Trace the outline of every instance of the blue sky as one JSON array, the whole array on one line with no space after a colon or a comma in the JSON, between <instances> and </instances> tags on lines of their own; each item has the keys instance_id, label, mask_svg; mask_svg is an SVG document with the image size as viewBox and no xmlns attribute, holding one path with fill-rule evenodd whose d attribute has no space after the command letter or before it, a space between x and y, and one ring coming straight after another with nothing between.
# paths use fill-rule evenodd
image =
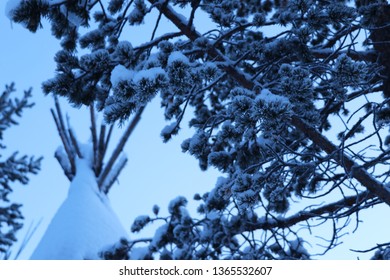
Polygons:
<instances>
[{"instance_id":1,"label":"blue sky","mask_svg":"<svg viewBox=\"0 0 390 280\"><path fill-rule=\"evenodd\" d=\"M61 143L49 110L54 106L52 96L44 96L40 85L42 81L52 77L55 69L53 56L59 49L59 42L51 36L48 23L44 23L44 28L33 34L16 24L10 22L4 15L5 1L0 1L0 35L2 39L0 46L0 83L1 87L14 81L19 95L24 89L33 88L33 101L37 104L31 109L25 111L18 125L6 131L5 142L7 149L2 155L16 151L27 155L43 156L42 171L36 176L32 176L29 186L14 186L14 193L11 197L14 201L23 203L23 212L26 219L24 229L18 235L22 240L25 232L30 224L43 220L20 258L28 258L43 233L51 218L66 196L69 184L54 156L54 152ZM126 229L130 228L131 223L136 216L143 214L151 214L154 203L160 205L163 214L169 201L179 195L186 195L195 210L196 205L191 199L196 192L203 193L214 186L218 173L214 171L201 172L195 159L181 152L180 143L191 134L185 131L165 145L160 138L160 131L166 124L157 97L147 108L138 126L127 144L125 151L129 160L119 180L119 184L115 184L110 192L110 198L113 206ZM85 141L89 140L89 113L83 108L79 110L68 105L65 99L61 99L63 111L68 113L72 126L80 140ZM116 140L121 134L121 130L116 128ZM114 137L110 144L116 143ZM148 237L153 233L149 231Z\"/></svg>"},{"instance_id":2,"label":"blue sky","mask_svg":"<svg viewBox=\"0 0 390 280\"><path fill-rule=\"evenodd\" d=\"M19 93L28 88L33 87L33 100L37 106L25 111L20 121L20 125L6 131L5 142L7 149L2 155L4 157L16 150L24 154L44 157L41 172L36 176L32 176L29 186L15 186L11 199L24 205L22 209L26 219L24 228L18 235L22 240L29 225L43 219L28 245L20 257L24 259L29 257L43 233L51 218L66 196L69 183L53 155L60 142L59 137L50 113L53 102L51 96L44 96L40 87L41 82L54 76L55 65L52 58L59 49L59 42L51 36L49 24L44 21L44 28L33 34L16 24L12 24L4 13L5 1L0 1L0 10L0 84L1 90L13 80ZM129 161L119 180L119 184L115 184L109 194L113 206L124 226L128 229L136 216L143 214L151 214L153 204L159 204L164 214L169 201L179 195L188 197L193 214L197 204L192 199L193 194L206 192L213 187L219 174L214 170L201 172L195 159L189 155L181 152L180 143L192 134L188 129L184 129L170 143L163 144L159 133L166 124L159 105L160 99L156 98L148 107L125 149ZM382 206L374 211L361 213L360 219L364 220L356 234L348 236L341 240L345 243L329 253L325 258L336 259L354 259L358 256L363 259L371 256L371 254L357 254L347 251L351 247L362 249L374 246L376 242L387 242L390 235L390 228L383 228L383 217L390 217L389 207ZM85 109L76 109L69 106L65 100L61 99L63 111L68 113L73 127L79 139L86 141L89 137L89 116ZM153 233L149 230L141 233L140 237L148 237ZM315 230L316 235L321 235L321 230ZM135 37L142 41L141 33ZM116 130L116 136L120 137L120 130Z\"/></svg>"}]
</instances>

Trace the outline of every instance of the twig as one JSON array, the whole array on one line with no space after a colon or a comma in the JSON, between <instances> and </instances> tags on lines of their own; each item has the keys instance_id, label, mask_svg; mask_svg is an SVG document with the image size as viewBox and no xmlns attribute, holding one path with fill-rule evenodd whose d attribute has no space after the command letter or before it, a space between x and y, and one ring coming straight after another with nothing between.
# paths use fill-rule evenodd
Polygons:
<instances>
[{"instance_id":1,"label":"twig","mask_svg":"<svg viewBox=\"0 0 390 280\"><path fill-rule=\"evenodd\" d=\"M377 244L377 246L375 246L369 249L363 250L350 249L350 251L361 253L366 253L374 250L379 249L385 246L390 246L390 242L387 243Z\"/></svg>"},{"instance_id":2,"label":"twig","mask_svg":"<svg viewBox=\"0 0 390 280\"><path fill-rule=\"evenodd\" d=\"M262 222L247 224L241 228L236 232L234 234L240 233L244 231L252 231L260 229L266 230L270 230L274 228L288 228L301 222L306 221L313 218L323 217L324 214L331 214L339 211L344 208L352 207L356 207L361 204L374 197L375 196L367 191L365 191L356 195L345 197L338 201L316 208L308 210L299 211L299 212L286 218L278 218L264 219L263 218L264 222Z\"/></svg>"}]
</instances>

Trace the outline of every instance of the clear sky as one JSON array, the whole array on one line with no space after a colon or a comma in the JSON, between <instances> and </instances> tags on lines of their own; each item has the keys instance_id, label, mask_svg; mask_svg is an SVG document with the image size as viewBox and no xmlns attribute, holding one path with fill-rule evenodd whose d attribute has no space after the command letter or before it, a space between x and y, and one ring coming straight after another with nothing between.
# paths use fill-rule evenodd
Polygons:
<instances>
[{"instance_id":1,"label":"clear sky","mask_svg":"<svg viewBox=\"0 0 390 280\"><path fill-rule=\"evenodd\" d=\"M40 86L41 82L54 76L55 65L52 58L59 49L59 42L51 36L49 23L44 22L44 28L33 34L16 24L12 24L4 14L5 1L0 1L0 90L13 81L19 93L33 86L33 100L36 104L34 108L25 111L20 121L20 125L7 130L5 134L5 143L8 149L2 152L2 158L16 150L22 155L43 156L42 171L36 176L31 176L30 184L26 186L15 185L11 199L24 205L22 209L25 216L25 225L18 238L22 240L30 224L42 221L28 245L19 258L28 258L42 235L51 218L66 196L69 183L53 155L61 142L50 113L53 102L51 96L44 96ZM158 204L164 214L169 201L179 195L188 197L193 214L197 204L192 200L193 194L198 192L202 194L213 187L219 174L214 170L201 172L195 159L189 155L181 152L180 143L192 133L185 129L169 143L163 144L159 132L166 125L159 105L160 99L156 98L148 107L125 149L129 161L119 180L119 184L115 184L109 194L113 206L124 226L128 229L136 216L144 214L152 214L152 205ZM374 246L376 242L389 242L390 228L383 228L383 219L390 216L389 207L382 206L374 211L361 213L360 219L364 220L357 233L343 238L344 244L331 251L326 257L332 259L355 259L358 255L361 259L368 258L373 254L358 254L349 252L348 248L364 249ZM68 113L71 123L79 138L86 141L89 137L89 115L85 109L79 110L68 106L66 100L61 99L63 111ZM131 237L150 237L151 231L141 231L141 235L131 235ZM321 230L317 230L316 234L321 236ZM116 136L121 135L118 129Z\"/></svg>"}]
</instances>

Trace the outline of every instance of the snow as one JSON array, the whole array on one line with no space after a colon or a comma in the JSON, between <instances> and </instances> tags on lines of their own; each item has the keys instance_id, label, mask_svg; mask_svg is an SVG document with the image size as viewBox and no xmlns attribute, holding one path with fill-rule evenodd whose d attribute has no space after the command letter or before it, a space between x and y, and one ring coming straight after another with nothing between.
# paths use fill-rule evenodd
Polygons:
<instances>
[{"instance_id":1,"label":"snow","mask_svg":"<svg viewBox=\"0 0 390 280\"><path fill-rule=\"evenodd\" d=\"M164 240L165 235L167 234L169 224L164 224L158 228L155 233L153 239L150 244L150 247L153 248L153 247L158 248L160 243ZM133 258L135 259L136 258L132 256L132 258Z\"/></svg>"},{"instance_id":2,"label":"snow","mask_svg":"<svg viewBox=\"0 0 390 280\"><path fill-rule=\"evenodd\" d=\"M290 250L295 251L293 252L299 253L306 256L309 256L309 254L306 249L305 249L303 245L304 241L301 238L297 238L297 239L289 241L288 242L290 246ZM290 253L292 253L291 251Z\"/></svg>"},{"instance_id":3,"label":"snow","mask_svg":"<svg viewBox=\"0 0 390 280\"><path fill-rule=\"evenodd\" d=\"M69 11L68 10L65 5L61 5L60 8L61 13L76 27L79 27L84 21L83 19L74 13Z\"/></svg>"},{"instance_id":4,"label":"snow","mask_svg":"<svg viewBox=\"0 0 390 280\"><path fill-rule=\"evenodd\" d=\"M177 61L179 61L183 63L184 64L189 64L189 61L187 57L180 52L179 51L175 51L171 53L168 59L168 66L171 66L171 64Z\"/></svg>"},{"instance_id":5,"label":"snow","mask_svg":"<svg viewBox=\"0 0 390 280\"><path fill-rule=\"evenodd\" d=\"M174 213L177 211L177 208L180 212L180 206L184 206L187 205L187 200L186 198L182 196L179 196L171 200L168 206L169 213L173 214Z\"/></svg>"},{"instance_id":6,"label":"snow","mask_svg":"<svg viewBox=\"0 0 390 280\"><path fill-rule=\"evenodd\" d=\"M71 183L67 197L56 213L37 247L30 258L47 260L52 259L58 260L83 259L98 259L101 251L108 246L113 245L118 242L121 238L127 238L128 236L125 230L111 207L108 199L104 194L99 191L96 181L96 178L90 164L90 156L85 147L81 147L85 158L81 159L77 158L76 164L77 172L75 177Z\"/></svg>"},{"instance_id":7,"label":"snow","mask_svg":"<svg viewBox=\"0 0 390 280\"><path fill-rule=\"evenodd\" d=\"M69 159L63 146L59 146L55 152L55 156L60 163L63 168L63 169L67 170L71 170L71 165L69 161Z\"/></svg>"},{"instance_id":8,"label":"snow","mask_svg":"<svg viewBox=\"0 0 390 280\"><path fill-rule=\"evenodd\" d=\"M141 247L133 247L131 251L131 254L130 259L133 260L143 260L149 253L149 248L148 246L145 246Z\"/></svg>"},{"instance_id":9,"label":"snow","mask_svg":"<svg viewBox=\"0 0 390 280\"><path fill-rule=\"evenodd\" d=\"M170 123L172 124L167 125L162 129L161 134L162 136L167 135L169 135L173 133L174 131L178 126L177 122L176 121L174 122Z\"/></svg>"},{"instance_id":10,"label":"snow","mask_svg":"<svg viewBox=\"0 0 390 280\"><path fill-rule=\"evenodd\" d=\"M140 82L143 79L154 81L159 75L161 75L165 76L165 71L160 67L151 67L153 68L138 71L134 76L133 81L136 83Z\"/></svg>"},{"instance_id":11,"label":"snow","mask_svg":"<svg viewBox=\"0 0 390 280\"><path fill-rule=\"evenodd\" d=\"M136 219L134 221L132 226L131 227L131 231L134 232L138 232L143 229L145 225L147 225L150 221L150 217L147 215L143 215L136 217Z\"/></svg>"},{"instance_id":12,"label":"snow","mask_svg":"<svg viewBox=\"0 0 390 280\"><path fill-rule=\"evenodd\" d=\"M272 94L268 89L262 89L260 95L258 95L257 99L261 99L263 101L267 103L275 103L290 104L289 99L283 96Z\"/></svg>"},{"instance_id":13,"label":"snow","mask_svg":"<svg viewBox=\"0 0 390 280\"><path fill-rule=\"evenodd\" d=\"M257 137L256 142L260 147L265 148L272 146L270 147L272 147L274 143L274 142L269 139L265 138L261 135Z\"/></svg>"},{"instance_id":14,"label":"snow","mask_svg":"<svg viewBox=\"0 0 390 280\"><path fill-rule=\"evenodd\" d=\"M166 8L168 9L170 14L173 14L175 18L179 19L182 25L188 26L189 25L188 22L187 18L181 14L175 11L172 7L168 6Z\"/></svg>"},{"instance_id":15,"label":"snow","mask_svg":"<svg viewBox=\"0 0 390 280\"><path fill-rule=\"evenodd\" d=\"M5 8L5 15L12 21L13 14L14 10L16 10L18 6L19 6L22 1L23 0L8 0L8 1Z\"/></svg>"},{"instance_id":16,"label":"snow","mask_svg":"<svg viewBox=\"0 0 390 280\"><path fill-rule=\"evenodd\" d=\"M110 81L113 87L116 87L119 82L129 80L133 78L134 74L134 72L130 70L129 70L124 66L120 64L118 64L111 72L111 74Z\"/></svg>"}]
</instances>

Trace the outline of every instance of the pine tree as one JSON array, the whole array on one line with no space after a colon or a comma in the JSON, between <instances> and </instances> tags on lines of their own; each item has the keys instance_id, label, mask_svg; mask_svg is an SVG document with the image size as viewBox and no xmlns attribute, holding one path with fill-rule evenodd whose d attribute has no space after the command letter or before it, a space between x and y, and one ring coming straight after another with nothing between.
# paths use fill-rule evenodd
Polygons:
<instances>
[{"instance_id":1,"label":"pine tree","mask_svg":"<svg viewBox=\"0 0 390 280\"><path fill-rule=\"evenodd\" d=\"M5 160L0 160L0 259L9 259L12 245L17 241L16 234L23 225L23 216L21 210L21 204L10 201L9 196L13 191L12 184L19 183L25 185L29 182L28 174L35 174L39 171L40 167L41 158L35 159L34 157L20 156L15 152ZM0 96L0 149L4 151L6 147L3 143L4 137L3 133L9 128L18 124L16 117L21 117L22 111L27 108L30 108L34 105L28 100L31 96L31 90L25 91L22 98L13 97L15 89L14 84L8 85Z\"/></svg>"},{"instance_id":2,"label":"pine tree","mask_svg":"<svg viewBox=\"0 0 390 280\"><path fill-rule=\"evenodd\" d=\"M166 0L56 1L24 0L12 12L14 20L34 32L42 25L41 18L49 18L54 37L61 40L62 49L56 54L57 70L55 77L43 83L44 92L67 97L71 103L78 105L96 103L98 109L104 111L107 122L123 121L133 116L136 123L148 102L159 93L165 118L172 122L162 130L163 141L167 141L180 130L184 114L191 108L194 114L190 122L195 134L182 144L182 150L197 158L201 169L217 168L224 174L209 193L194 195L201 202L198 211L202 218L191 218L186 209L187 200L182 197L175 198L169 206L170 216L161 219L167 221L157 231L144 252L143 258L206 259L305 259L310 257L299 229L304 227L309 229L321 223L333 226L333 236L323 236L324 253L338 244L353 216L378 204L390 205L390 190L388 186L388 162L390 138L387 132L389 121L388 78L389 4L385 1L324 1L302 0L283 1ZM131 36L138 36L127 29L150 21L155 23L150 39L134 47ZM132 229L135 233L149 223L161 218L155 208L153 217L142 216L135 221ZM109 257L128 251L131 256L134 243L123 242ZM210 28L202 33L197 17L202 13L210 18ZM383 258L387 243L372 248ZM167 19L172 25L162 30L162 19ZM82 55L77 52L80 48L85 50Z\"/></svg>"}]
</instances>

